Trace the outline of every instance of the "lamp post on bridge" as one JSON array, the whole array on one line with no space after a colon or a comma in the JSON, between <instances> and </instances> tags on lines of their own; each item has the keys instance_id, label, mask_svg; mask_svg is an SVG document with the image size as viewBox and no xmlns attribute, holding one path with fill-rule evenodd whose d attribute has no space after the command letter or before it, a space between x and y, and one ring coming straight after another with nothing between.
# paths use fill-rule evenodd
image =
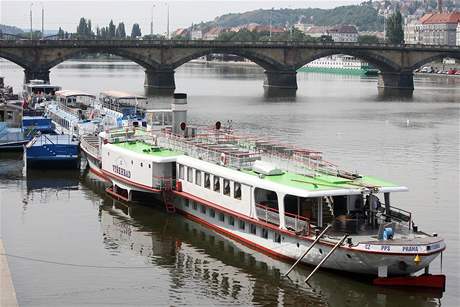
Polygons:
<instances>
[{"instance_id":1,"label":"lamp post on bridge","mask_svg":"<svg viewBox=\"0 0 460 307\"><path fill-rule=\"evenodd\" d=\"M34 38L33 37L32 22L32 10L33 2L31 2L30 5L30 39Z\"/></svg>"}]
</instances>

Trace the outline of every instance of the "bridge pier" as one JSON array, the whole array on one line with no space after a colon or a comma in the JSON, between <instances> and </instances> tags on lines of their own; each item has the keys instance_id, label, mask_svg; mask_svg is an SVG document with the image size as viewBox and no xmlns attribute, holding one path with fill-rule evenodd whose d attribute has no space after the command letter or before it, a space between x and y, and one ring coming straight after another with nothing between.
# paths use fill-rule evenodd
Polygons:
<instances>
[{"instance_id":1,"label":"bridge pier","mask_svg":"<svg viewBox=\"0 0 460 307\"><path fill-rule=\"evenodd\" d=\"M146 91L150 92L173 93L175 89L175 76L174 78L175 71L172 69L147 69L145 72L145 81L144 85L146 89Z\"/></svg>"},{"instance_id":2,"label":"bridge pier","mask_svg":"<svg viewBox=\"0 0 460 307\"><path fill-rule=\"evenodd\" d=\"M379 74L378 83L379 93L412 93L414 89L414 85L413 72L411 71L403 71L401 72L382 72Z\"/></svg>"},{"instance_id":3,"label":"bridge pier","mask_svg":"<svg viewBox=\"0 0 460 307\"><path fill-rule=\"evenodd\" d=\"M24 83L28 83L31 80L37 79L46 81L45 82L45 83L49 83L50 81L50 73L49 69L24 69Z\"/></svg>"},{"instance_id":4,"label":"bridge pier","mask_svg":"<svg viewBox=\"0 0 460 307\"><path fill-rule=\"evenodd\" d=\"M296 75L297 74L296 70L279 70L275 71L265 71L265 76L264 87L272 89L291 90L297 90L298 88L297 84Z\"/></svg>"}]
</instances>

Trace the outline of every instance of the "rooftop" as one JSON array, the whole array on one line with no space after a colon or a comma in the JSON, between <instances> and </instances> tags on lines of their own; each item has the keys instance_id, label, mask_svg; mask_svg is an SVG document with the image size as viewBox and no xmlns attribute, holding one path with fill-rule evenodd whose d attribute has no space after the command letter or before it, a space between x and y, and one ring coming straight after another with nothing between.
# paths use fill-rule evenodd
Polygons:
<instances>
[{"instance_id":1,"label":"rooftop","mask_svg":"<svg viewBox=\"0 0 460 307\"><path fill-rule=\"evenodd\" d=\"M424 15L419 21L423 24L455 24L460 23L460 12L456 12L434 13L429 13Z\"/></svg>"},{"instance_id":2,"label":"rooftop","mask_svg":"<svg viewBox=\"0 0 460 307\"><path fill-rule=\"evenodd\" d=\"M178 156L183 154L181 152L153 146L149 144L145 143L141 141L129 141L125 142L113 143L113 145L122 148L141 154L145 154L156 157L164 157L162 158Z\"/></svg>"}]
</instances>

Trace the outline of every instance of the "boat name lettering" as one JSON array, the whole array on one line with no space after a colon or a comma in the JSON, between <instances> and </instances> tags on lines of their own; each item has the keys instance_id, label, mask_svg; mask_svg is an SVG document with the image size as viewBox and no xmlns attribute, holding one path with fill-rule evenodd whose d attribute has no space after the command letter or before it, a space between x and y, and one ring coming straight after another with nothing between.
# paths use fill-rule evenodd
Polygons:
<instances>
[{"instance_id":1,"label":"boat name lettering","mask_svg":"<svg viewBox=\"0 0 460 307\"><path fill-rule=\"evenodd\" d=\"M402 249L403 252L418 252L418 247L416 246L403 246Z\"/></svg>"},{"instance_id":2,"label":"boat name lettering","mask_svg":"<svg viewBox=\"0 0 460 307\"><path fill-rule=\"evenodd\" d=\"M129 178L131 177L131 173L130 171L120 167L116 165L113 165L113 170L114 172L123 176Z\"/></svg>"},{"instance_id":3,"label":"boat name lettering","mask_svg":"<svg viewBox=\"0 0 460 307\"><path fill-rule=\"evenodd\" d=\"M390 245L382 245L381 248L382 251L390 251L391 250Z\"/></svg>"}]
</instances>

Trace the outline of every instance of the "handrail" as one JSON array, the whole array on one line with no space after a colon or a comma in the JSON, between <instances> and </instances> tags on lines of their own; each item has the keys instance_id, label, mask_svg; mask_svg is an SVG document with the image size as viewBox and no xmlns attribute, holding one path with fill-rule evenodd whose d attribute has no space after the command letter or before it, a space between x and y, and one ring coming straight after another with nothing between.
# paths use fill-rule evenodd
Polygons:
<instances>
[{"instance_id":1,"label":"handrail","mask_svg":"<svg viewBox=\"0 0 460 307\"><path fill-rule=\"evenodd\" d=\"M310 220L304 216L293 214L294 213L284 212L284 214L291 217L296 218L309 222ZM260 208L268 210L279 214L279 210L269 207L262 205L258 203L255 205Z\"/></svg>"}]
</instances>

